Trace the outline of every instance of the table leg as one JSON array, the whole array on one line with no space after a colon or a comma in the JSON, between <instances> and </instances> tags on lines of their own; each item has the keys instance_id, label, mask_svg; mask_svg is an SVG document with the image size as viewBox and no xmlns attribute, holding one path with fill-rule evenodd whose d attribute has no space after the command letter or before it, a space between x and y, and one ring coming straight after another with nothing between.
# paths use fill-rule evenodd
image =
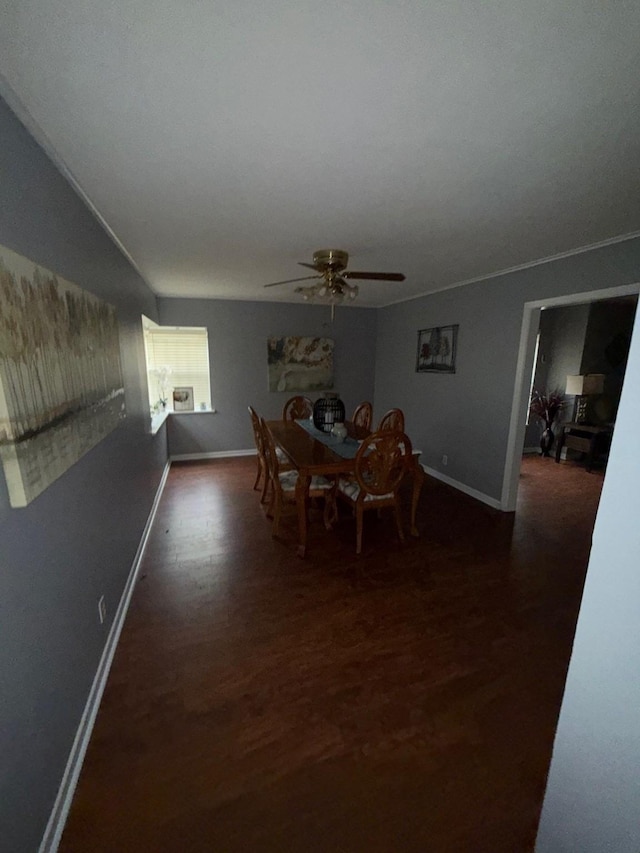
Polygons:
<instances>
[{"instance_id":1,"label":"table leg","mask_svg":"<svg viewBox=\"0 0 640 853\"><path fill-rule=\"evenodd\" d=\"M411 526L410 531L412 536L417 537L419 534L416 524L416 515L418 503L425 475L424 470L416 457L414 461L411 514Z\"/></svg>"},{"instance_id":2,"label":"table leg","mask_svg":"<svg viewBox=\"0 0 640 853\"><path fill-rule=\"evenodd\" d=\"M312 479L307 475L299 474L296 484L295 494L298 514L299 541L298 548L298 555L302 558L306 557L307 535L308 497L310 481Z\"/></svg>"}]
</instances>

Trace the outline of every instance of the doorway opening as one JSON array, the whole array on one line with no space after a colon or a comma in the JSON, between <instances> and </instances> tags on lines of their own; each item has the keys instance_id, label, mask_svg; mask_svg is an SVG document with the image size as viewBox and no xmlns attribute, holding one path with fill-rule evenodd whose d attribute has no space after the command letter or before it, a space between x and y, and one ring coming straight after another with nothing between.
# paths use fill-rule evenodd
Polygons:
<instances>
[{"instance_id":1,"label":"doorway opening","mask_svg":"<svg viewBox=\"0 0 640 853\"><path fill-rule=\"evenodd\" d=\"M619 401L622 382L618 368L606 363L607 357L615 362L615 346L609 350L609 357L604 351L610 342L604 343L607 322L601 318L607 316L606 304L621 297L634 298L636 303L640 290L640 283L610 289L570 295L527 303L524 307L505 468L501 501L501 510L515 512L523 447L528 448L539 425L527 424L529 407L531 376L535 380L540 366L539 378L547 383L555 381L558 388L566 397L568 412L574 401L566 392L566 380L568 375L580 375L584 366L596 363L602 365L605 375L610 374L609 385L613 390L619 382L615 409ZM557 325L560 329L566 316L548 314L542 323L541 315L555 308L576 308L572 322L576 326L564 341L561 335L555 335L556 341L545 354L542 334L547 324L551 330ZM598 308L593 314L593 328L601 327L597 347L585 341L591 308L597 304ZM550 365L549 354L556 351L555 366ZM539 365L535 363L537 339L540 332L540 343L537 356ZM607 412L602 408L598 416L606 420ZM615 420L615 410L609 413ZM582 333L582 347L578 346ZM566 340L572 340L571 346L567 345ZM570 366L570 371L564 372Z\"/></svg>"}]
</instances>

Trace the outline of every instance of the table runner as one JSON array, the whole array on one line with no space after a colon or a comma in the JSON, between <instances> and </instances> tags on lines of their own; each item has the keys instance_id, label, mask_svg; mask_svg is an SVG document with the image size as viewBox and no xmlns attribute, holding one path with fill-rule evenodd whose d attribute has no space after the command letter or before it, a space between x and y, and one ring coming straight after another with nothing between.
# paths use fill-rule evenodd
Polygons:
<instances>
[{"instance_id":1,"label":"table runner","mask_svg":"<svg viewBox=\"0 0 640 853\"><path fill-rule=\"evenodd\" d=\"M295 422L304 429L308 434L328 447L338 455L344 458L350 459L354 458L360 446L360 442L348 436L343 442L337 438L316 428L312 420L299 419Z\"/></svg>"}]
</instances>

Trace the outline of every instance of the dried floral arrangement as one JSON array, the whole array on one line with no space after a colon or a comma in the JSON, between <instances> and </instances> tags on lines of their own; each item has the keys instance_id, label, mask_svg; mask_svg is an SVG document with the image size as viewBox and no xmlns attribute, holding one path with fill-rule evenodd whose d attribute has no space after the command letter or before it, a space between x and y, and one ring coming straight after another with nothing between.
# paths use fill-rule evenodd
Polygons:
<instances>
[{"instance_id":1,"label":"dried floral arrangement","mask_svg":"<svg viewBox=\"0 0 640 853\"><path fill-rule=\"evenodd\" d=\"M539 391L535 389L532 392L529 410L531 414L544 422L547 429L551 428L553 424L566 404L563 393L558 389L550 392Z\"/></svg>"}]
</instances>

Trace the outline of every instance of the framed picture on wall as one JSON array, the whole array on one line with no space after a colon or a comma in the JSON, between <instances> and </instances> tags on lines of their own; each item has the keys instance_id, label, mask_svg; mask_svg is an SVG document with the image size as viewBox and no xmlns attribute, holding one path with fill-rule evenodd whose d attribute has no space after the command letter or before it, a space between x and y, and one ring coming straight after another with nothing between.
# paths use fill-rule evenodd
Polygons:
<instances>
[{"instance_id":1,"label":"framed picture on wall","mask_svg":"<svg viewBox=\"0 0 640 853\"><path fill-rule=\"evenodd\" d=\"M194 398L193 387L177 387L173 389L173 408L174 412L194 411Z\"/></svg>"},{"instance_id":2,"label":"framed picture on wall","mask_svg":"<svg viewBox=\"0 0 640 853\"><path fill-rule=\"evenodd\" d=\"M115 307L26 257L0 245L0 463L4 470L10 504L14 509L26 507L120 424L125 416L125 393L120 358L119 323Z\"/></svg>"},{"instance_id":3,"label":"framed picture on wall","mask_svg":"<svg viewBox=\"0 0 640 853\"><path fill-rule=\"evenodd\" d=\"M297 336L278 337L268 337L268 376L269 392L288 392L295 391L308 392L333 388L333 366L334 340L327 338L317 338Z\"/></svg>"},{"instance_id":4,"label":"framed picture on wall","mask_svg":"<svg viewBox=\"0 0 640 853\"><path fill-rule=\"evenodd\" d=\"M418 341L416 367L417 372L456 373L456 355L458 324L419 330L418 335Z\"/></svg>"}]
</instances>

